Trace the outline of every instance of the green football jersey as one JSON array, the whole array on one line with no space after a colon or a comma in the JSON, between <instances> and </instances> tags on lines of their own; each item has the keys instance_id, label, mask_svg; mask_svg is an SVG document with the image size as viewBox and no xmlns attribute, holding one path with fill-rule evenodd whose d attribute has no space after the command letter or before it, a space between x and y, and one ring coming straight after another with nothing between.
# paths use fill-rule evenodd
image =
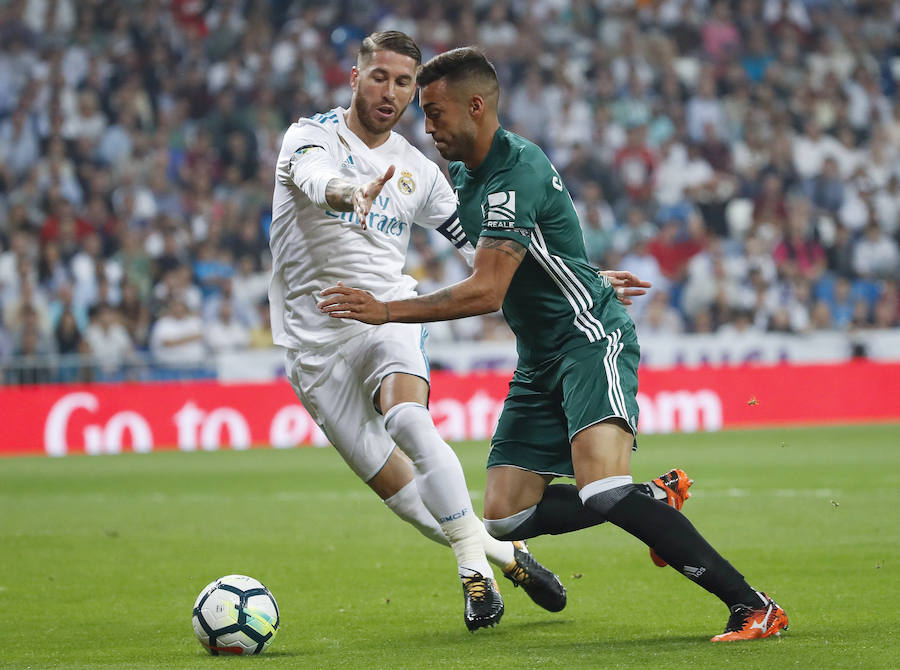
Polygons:
<instances>
[{"instance_id":1,"label":"green football jersey","mask_svg":"<svg viewBox=\"0 0 900 670\"><path fill-rule=\"evenodd\" d=\"M527 247L528 252L515 273L503 304L503 314L516 336L519 359L532 364L554 358L563 352L601 339L630 320L607 278L598 275L587 259L581 227L571 198L559 175L543 151L533 143L500 127L495 135L487 157L476 170L470 172L462 162L451 162L449 169L458 200L458 216L467 236L474 245L480 236L512 239Z\"/></svg>"}]
</instances>

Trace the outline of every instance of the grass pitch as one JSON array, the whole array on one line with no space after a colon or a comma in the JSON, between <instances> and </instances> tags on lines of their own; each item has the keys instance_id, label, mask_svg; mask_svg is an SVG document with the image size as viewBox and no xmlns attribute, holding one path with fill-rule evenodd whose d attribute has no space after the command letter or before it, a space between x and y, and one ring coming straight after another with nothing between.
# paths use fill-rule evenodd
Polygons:
<instances>
[{"instance_id":1,"label":"grass pitch","mask_svg":"<svg viewBox=\"0 0 900 670\"><path fill-rule=\"evenodd\" d=\"M636 480L646 480L675 465L685 468L696 482L685 512L713 544L758 587L768 590L788 612L792 628L779 639L715 646L706 640L724 627L728 610L716 599L673 571L652 566L645 546L611 525L530 542L534 555L560 574L569 591L569 605L561 614L546 613L501 579L507 614L498 628L468 634L461 619L462 599L451 552L424 539L393 516L329 449L0 459L0 605L6 614L0 668L212 668L245 666L272 668L685 668L897 668L900 649L898 551L900 541L900 426L878 426L643 437L632 465ZM213 578L240 572L261 579L278 598L282 627L270 650L258 658L209 657L192 636L189 611L199 590ZM458 444L476 507L480 509L486 444Z\"/></svg>"}]
</instances>

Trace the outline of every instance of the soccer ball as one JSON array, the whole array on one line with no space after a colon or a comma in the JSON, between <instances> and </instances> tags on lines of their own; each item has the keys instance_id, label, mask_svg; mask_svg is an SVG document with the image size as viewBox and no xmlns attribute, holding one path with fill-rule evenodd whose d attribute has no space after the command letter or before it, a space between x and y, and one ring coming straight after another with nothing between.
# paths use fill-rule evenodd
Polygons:
<instances>
[{"instance_id":1,"label":"soccer ball","mask_svg":"<svg viewBox=\"0 0 900 670\"><path fill-rule=\"evenodd\" d=\"M192 616L193 629L199 641L212 655L227 654L248 655L261 653L270 645L278 629L280 620L277 604L270 591L256 579L242 575L228 575L210 583L201 591L194 604Z\"/></svg>"}]
</instances>

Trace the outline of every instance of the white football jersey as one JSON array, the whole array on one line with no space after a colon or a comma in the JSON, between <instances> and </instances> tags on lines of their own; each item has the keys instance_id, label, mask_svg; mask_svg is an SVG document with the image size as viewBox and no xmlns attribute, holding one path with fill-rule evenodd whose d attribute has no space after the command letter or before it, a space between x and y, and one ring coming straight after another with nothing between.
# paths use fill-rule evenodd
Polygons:
<instances>
[{"instance_id":1,"label":"white football jersey","mask_svg":"<svg viewBox=\"0 0 900 670\"><path fill-rule=\"evenodd\" d=\"M339 107L328 112L299 120L286 131L277 163L270 238L274 269L269 291L273 342L294 350L338 343L372 326L352 320L334 319L318 311L321 290L339 283L369 291L380 300L394 300L414 296L415 279L402 273L412 223L438 230L460 250L470 263L475 249L468 243L456 216L456 196L438 167L394 131L386 142L372 150L347 127L344 117L346 110ZM330 211L324 201L324 185L335 176L361 185L383 175L391 164L396 171L374 202L364 231L353 212Z\"/></svg>"}]
</instances>

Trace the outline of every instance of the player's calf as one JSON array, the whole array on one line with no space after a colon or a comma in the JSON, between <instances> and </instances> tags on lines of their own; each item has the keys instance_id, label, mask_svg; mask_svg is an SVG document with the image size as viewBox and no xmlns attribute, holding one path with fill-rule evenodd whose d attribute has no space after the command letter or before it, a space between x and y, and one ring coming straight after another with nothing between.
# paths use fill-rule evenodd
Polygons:
<instances>
[{"instance_id":1,"label":"player's calf","mask_svg":"<svg viewBox=\"0 0 900 670\"><path fill-rule=\"evenodd\" d=\"M685 502L690 496L689 488L694 483L682 469L674 469L661 475L647 484L638 485L646 488L648 495L665 502L676 510L681 510ZM658 555L654 548L650 546L649 551L652 562L659 567L664 567L669 564Z\"/></svg>"}]
</instances>

